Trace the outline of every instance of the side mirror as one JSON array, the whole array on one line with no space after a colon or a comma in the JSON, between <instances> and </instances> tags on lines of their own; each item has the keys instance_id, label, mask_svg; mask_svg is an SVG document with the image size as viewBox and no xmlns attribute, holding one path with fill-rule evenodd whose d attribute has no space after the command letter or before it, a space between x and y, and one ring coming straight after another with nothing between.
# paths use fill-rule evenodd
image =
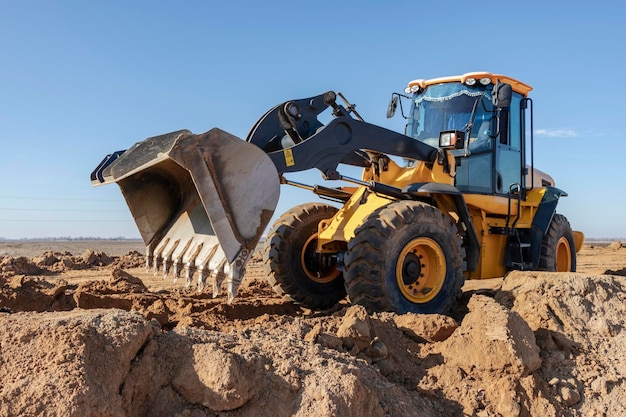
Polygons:
<instances>
[{"instance_id":1,"label":"side mirror","mask_svg":"<svg viewBox=\"0 0 626 417\"><path fill-rule=\"evenodd\" d=\"M511 103L512 97L512 88L510 84L502 83L498 80L495 85L492 92L492 102L495 107L500 108L509 107Z\"/></svg>"},{"instance_id":2,"label":"side mirror","mask_svg":"<svg viewBox=\"0 0 626 417\"><path fill-rule=\"evenodd\" d=\"M399 96L394 94L394 96L393 94L389 103L386 116L388 117L386 118L392 118L395 114L398 105L399 97Z\"/></svg>"}]
</instances>

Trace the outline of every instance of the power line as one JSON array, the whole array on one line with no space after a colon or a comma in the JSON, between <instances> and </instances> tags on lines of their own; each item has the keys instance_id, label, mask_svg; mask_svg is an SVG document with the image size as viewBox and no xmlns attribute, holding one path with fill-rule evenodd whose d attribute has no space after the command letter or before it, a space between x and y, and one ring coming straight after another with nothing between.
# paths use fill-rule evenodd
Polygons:
<instances>
[{"instance_id":1,"label":"power line","mask_svg":"<svg viewBox=\"0 0 626 417\"><path fill-rule=\"evenodd\" d=\"M55 208L50 209L36 208L12 208L0 207L0 210L13 211L28 211L51 212L128 212L128 210L118 209L53 209Z\"/></svg>"},{"instance_id":2,"label":"power line","mask_svg":"<svg viewBox=\"0 0 626 417\"><path fill-rule=\"evenodd\" d=\"M111 222L122 223L129 222L129 219L123 219L119 220L113 219L92 219L78 220L74 219L70 220L58 219L0 219L0 222L24 222L28 223L33 222L41 222L58 223L62 222L83 223L94 223Z\"/></svg>"},{"instance_id":3,"label":"power line","mask_svg":"<svg viewBox=\"0 0 626 417\"><path fill-rule=\"evenodd\" d=\"M36 197L14 196L3 196L2 199L25 200L48 201L83 201L96 203L101 202L119 202L123 199L103 199L81 198L66 198L56 197L46 198Z\"/></svg>"}]
</instances>

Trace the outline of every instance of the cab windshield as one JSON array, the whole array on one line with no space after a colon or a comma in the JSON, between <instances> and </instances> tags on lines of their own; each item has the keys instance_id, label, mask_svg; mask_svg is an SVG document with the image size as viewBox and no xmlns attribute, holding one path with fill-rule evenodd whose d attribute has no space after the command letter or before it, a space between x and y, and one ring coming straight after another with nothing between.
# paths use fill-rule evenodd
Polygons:
<instances>
[{"instance_id":1,"label":"cab windshield","mask_svg":"<svg viewBox=\"0 0 626 417\"><path fill-rule=\"evenodd\" d=\"M490 149L490 122L493 116L493 107L491 103L491 89L484 86L475 86L469 87L460 83L445 83L429 86L422 92L413 95L411 109L407 123L406 135L412 137L434 147L438 147L439 134L441 131L456 130L464 131L469 139L469 150L474 153Z\"/></svg>"}]
</instances>

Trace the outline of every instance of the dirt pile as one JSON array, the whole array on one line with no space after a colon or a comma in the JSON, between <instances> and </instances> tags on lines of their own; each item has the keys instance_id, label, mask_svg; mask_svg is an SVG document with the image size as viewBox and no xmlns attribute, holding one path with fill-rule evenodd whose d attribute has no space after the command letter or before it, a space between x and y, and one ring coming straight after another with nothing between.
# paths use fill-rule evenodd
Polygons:
<instances>
[{"instance_id":1,"label":"dirt pile","mask_svg":"<svg viewBox=\"0 0 626 417\"><path fill-rule=\"evenodd\" d=\"M43 255L34 257L31 260L23 256L15 258L11 256L5 256L0 259L0 273L9 274L37 275L58 273L67 270L78 270L101 266L107 266L115 263L115 266L125 268L137 267L143 265L143 256L136 252L131 252L121 257L112 258L102 252L90 250L86 250L81 256L75 256L66 251L62 252L46 251Z\"/></svg>"},{"instance_id":2,"label":"dirt pile","mask_svg":"<svg viewBox=\"0 0 626 417\"><path fill-rule=\"evenodd\" d=\"M514 272L507 277L496 299L519 314L529 325L536 335L542 358L541 377L550 384L549 394L558 394L565 404L577 404L580 398L580 416L621 416L626 414L626 277L613 275L587 276L576 274L522 273Z\"/></svg>"},{"instance_id":3,"label":"dirt pile","mask_svg":"<svg viewBox=\"0 0 626 417\"><path fill-rule=\"evenodd\" d=\"M0 415L85 416L420 416L626 416L626 277L615 275L532 273L511 272L498 290L467 292L454 320L447 316L381 313L370 315L361 307L343 304L329 312L313 313L274 296L258 274L261 269L251 265L239 295L232 305L191 288L154 289L154 283L134 269L122 270L111 264L92 267L101 270L104 279L67 283L63 274L42 277L3 273L0 306L14 313L0 313Z\"/></svg>"}]
</instances>

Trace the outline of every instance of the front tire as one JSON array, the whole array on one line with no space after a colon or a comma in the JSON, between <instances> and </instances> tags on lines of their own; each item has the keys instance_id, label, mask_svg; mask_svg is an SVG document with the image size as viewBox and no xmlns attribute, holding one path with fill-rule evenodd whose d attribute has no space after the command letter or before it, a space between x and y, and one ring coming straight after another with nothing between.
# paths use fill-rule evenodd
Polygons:
<instances>
[{"instance_id":1,"label":"front tire","mask_svg":"<svg viewBox=\"0 0 626 417\"><path fill-rule=\"evenodd\" d=\"M465 279L463 272L465 252L456 228L450 217L431 205L415 201L399 201L390 204L375 212L356 230L354 238L349 242L345 258L345 269L344 273L347 291L352 303L364 305L369 311L393 311L397 313L434 313L449 314L459 300Z\"/></svg>"},{"instance_id":2,"label":"front tire","mask_svg":"<svg viewBox=\"0 0 626 417\"><path fill-rule=\"evenodd\" d=\"M541 255L539 263L539 270L555 272L576 272L576 252L572 229L566 217L560 214L555 214L549 228L542 241Z\"/></svg>"},{"instance_id":3,"label":"front tire","mask_svg":"<svg viewBox=\"0 0 626 417\"><path fill-rule=\"evenodd\" d=\"M333 217L338 210L330 205L315 203L308 203L294 207L282 215L275 223L269 233L265 244L264 257L264 265L268 281L276 293L280 295L286 295L295 302L307 308L314 309L326 309L332 307L345 297L346 293L342 274L337 267L336 254L320 254L316 252L318 227L320 221Z\"/></svg>"}]
</instances>

